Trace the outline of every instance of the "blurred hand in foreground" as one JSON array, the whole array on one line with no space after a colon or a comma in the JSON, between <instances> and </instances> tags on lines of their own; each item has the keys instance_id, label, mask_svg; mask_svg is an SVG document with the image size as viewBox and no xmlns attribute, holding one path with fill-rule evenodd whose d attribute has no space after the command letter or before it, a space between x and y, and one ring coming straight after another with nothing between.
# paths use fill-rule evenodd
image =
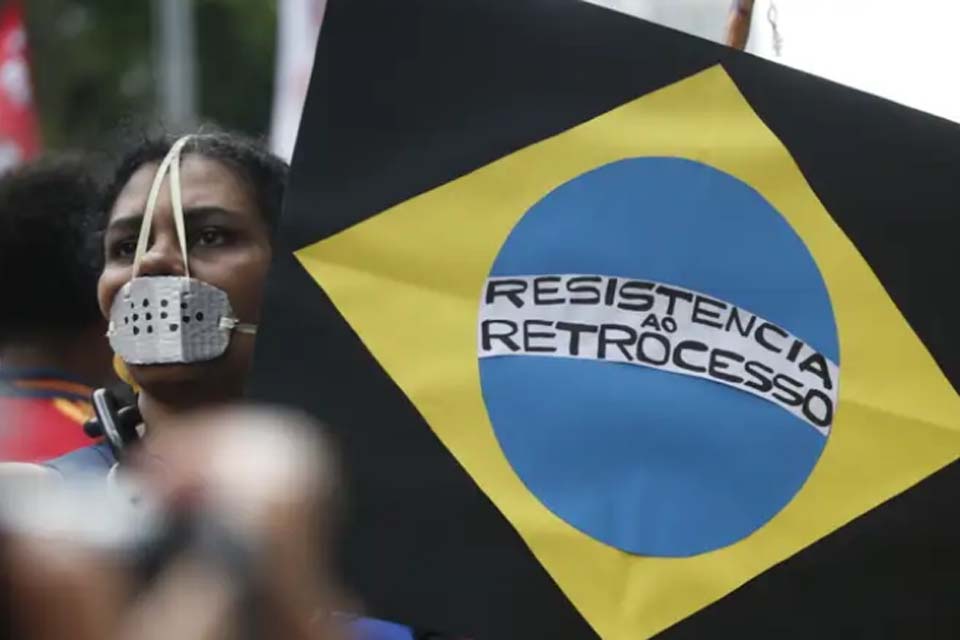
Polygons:
<instances>
[{"instance_id":1,"label":"blurred hand in foreground","mask_svg":"<svg viewBox=\"0 0 960 640\"><path fill-rule=\"evenodd\" d=\"M106 518L107 504L84 504L79 518L56 508L50 517L36 513L30 518L18 517L5 508L0 556L5 624L12 627L10 637L136 640L175 638L186 640L274 637L298 640L340 640L345 637L331 611L338 609L338 589L332 573L330 553L336 481L333 459L316 425L301 416L265 409L235 408L195 414L173 423L146 442L111 483L115 492L131 483L140 509L160 514L146 530L135 532L136 544L94 542L87 519ZM71 488L33 482L30 490L40 496ZM30 500L20 493L20 505L41 513L43 500ZM5 501L17 489L5 486Z\"/></svg>"}]
</instances>

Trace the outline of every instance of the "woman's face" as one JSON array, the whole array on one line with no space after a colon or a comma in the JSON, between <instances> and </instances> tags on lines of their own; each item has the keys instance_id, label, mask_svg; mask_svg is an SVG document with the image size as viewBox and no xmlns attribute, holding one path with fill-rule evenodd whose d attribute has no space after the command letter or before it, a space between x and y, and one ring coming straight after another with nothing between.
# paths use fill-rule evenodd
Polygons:
<instances>
[{"instance_id":1,"label":"woman's face","mask_svg":"<svg viewBox=\"0 0 960 640\"><path fill-rule=\"evenodd\" d=\"M186 229L190 276L225 290L237 319L245 323L258 323L264 283L271 257L270 233L250 186L238 172L225 163L194 153L184 153L181 166L182 201ZM131 177L119 194L110 213L104 239L105 265L99 281L98 298L101 312L108 318L114 298L122 286L132 278L133 257L149 191L159 162L142 165ZM232 389L241 387L252 356L254 336L233 332L227 352L215 360L203 363L156 365L127 365L136 382L147 391L178 393L185 382L207 388L212 384ZM184 275L185 271L175 228L170 198L169 175L164 180L156 206L149 244L140 267L139 276Z\"/></svg>"}]
</instances>

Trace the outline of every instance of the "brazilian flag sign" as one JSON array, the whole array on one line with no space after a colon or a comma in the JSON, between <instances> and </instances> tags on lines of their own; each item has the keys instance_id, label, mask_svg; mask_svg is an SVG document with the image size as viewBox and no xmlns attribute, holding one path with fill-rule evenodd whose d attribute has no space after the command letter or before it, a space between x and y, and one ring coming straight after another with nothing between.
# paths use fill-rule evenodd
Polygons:
<instances>
[{"instance_id":1,"label":"brazilian flag sign","mask_svg":"<svg viewBox=\"0 0 960 640\"><path fill-rule=\"evenodd\" d=\"M330 0L295 156L256 365L254 396L301 406L327 421L343 449L350 497L343 558L350 586L373 615L484 639L751 637L938 637L956 633L960 478L960 346L957 242L960 237L960 128L948 122L741 53L574 0Z\"/></svg>"}]
</instances>

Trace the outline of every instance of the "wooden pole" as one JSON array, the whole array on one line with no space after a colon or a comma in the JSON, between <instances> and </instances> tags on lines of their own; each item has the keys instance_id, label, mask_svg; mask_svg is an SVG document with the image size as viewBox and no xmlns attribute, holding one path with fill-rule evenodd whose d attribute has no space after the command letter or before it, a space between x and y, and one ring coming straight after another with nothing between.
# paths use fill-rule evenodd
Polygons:
<instances>
[{"instance_id":1,"label":"wooden pole","mask_svg":"<svg viewBox=\"0 0 960 640\"><path fill-rule=\"evenodd\" d=\"M726 38L725 43L730 46L739 50L744 50L748 41L755 0L734 0L727 26Z\"/></svg>"}]
</instances>

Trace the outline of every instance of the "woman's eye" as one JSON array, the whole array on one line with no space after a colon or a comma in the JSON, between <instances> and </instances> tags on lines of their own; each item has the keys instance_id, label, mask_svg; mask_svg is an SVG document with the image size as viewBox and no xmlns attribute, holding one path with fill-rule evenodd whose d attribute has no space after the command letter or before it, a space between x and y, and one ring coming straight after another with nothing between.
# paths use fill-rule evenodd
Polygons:
<instances>
[{"instance_id":1,"label":"woman's eye","mask_svg":"<svg viewBox=\"0 0 960 640\"><path fill-rule=\"evenodd\" d=\"M197 235L196 244L202 247L212 247L219 246L225 243L227 239L227 233L222 229L211 227L207 228L201 229Z\"/></svg>"},{"instance_id":2,"label":"woman's eye","mask_svg":"<svg viewBox=\"0 0 960 640\"><path fill-rule=\"evenodd\" d=\"M125 259L132 258L136 249L136 241L132 239L124 239L112 242L109 248L109 257L117 259Z\"/></svg>"}]
</instances>

